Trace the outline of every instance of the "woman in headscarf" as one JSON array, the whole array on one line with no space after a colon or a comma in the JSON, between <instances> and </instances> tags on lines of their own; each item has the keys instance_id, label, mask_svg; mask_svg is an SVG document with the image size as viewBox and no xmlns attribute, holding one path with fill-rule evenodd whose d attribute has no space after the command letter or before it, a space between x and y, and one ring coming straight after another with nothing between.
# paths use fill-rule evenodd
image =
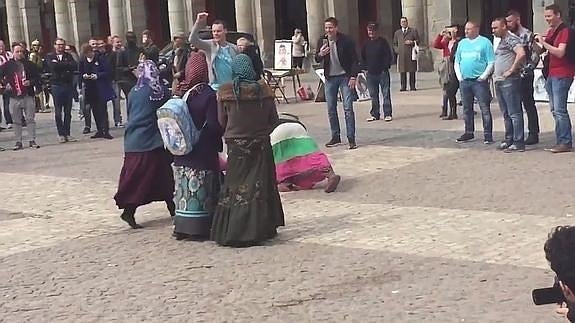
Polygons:
<instances>
[{"instance_id":1,"label":"woman in headscarf","mask_svg":"<svg viewBox=\"0 0 575 323\"><path fill-rule=\"evenodd\" d=\"M319 148L316 141L309 135L305 127L296 116L288 114L280 114L280 123L273 131L270 135L276 169L278 188L282 192L313 189L317 184L327 179L324 191L330 193L335 191L341 179L339 175L336 175L327 157Z\"/></svg>"},{"instance_id":2,"label":"woman in headscarf","mask_svg":"<svg viewBox=\"0 0 575 323\"><path fill-rule=\"evenodd\" d=\"M160 132L157 126L156 110L162 106L170 97L170 93L167 88L160 83L158 70L153 61L146 60L139 64L137 70L139 77L136 85L128 95L128 113L130 117L125 131L124 142L124 163L120 175L118 191L114 198L118 207L124 210L120 218L128 223L132 229L142 228L136 222L134 217L137 207L156 201L165 201L171 216L175 214L175 206L173 201L174 183L173 174L171 166L172 156L165 150Z\"/></svg>"},{"instance_id":3,"label":"woman in headscarf","mask_svg":"<svg viewBox=\"0 0 575 323\"><path fill-rule=\"evenodd\" d=\"M218 91L218 116L220 123L225 130L224 138L228 148L227 171L219 201L216 210L212 227L211 238L220 245L238 247L244 247L256 245L277 235L277 227L284 225L284 215L276 182L275 168L269 135L278 123L278 117L274 101L274 93L263 80L257 81L258 77L255 72L250 58L244 54L238 54L232 62L233 83L224 84Z\"/></svg>"},{"instance_id":4,"label":"woman in headscarf","mask_svg":"<svg viewBox=\"0 0 575 323\"><path fill-rule=\"evenodd\" d=\"M192 52L188 58L185 68L185 79L179 83L175 94L182 96L187 93L187 105L193 121L197 129L201 129L199 140L194 146L192 152L184 156L174 156L175 199L176 211L174 219L174 236L179 240L183 239L200 240L209 239L213 213L217 204L222 176L219 166L219 158L218 154L222 149L222 140L223 130L218 121L216 92L209 85L208 68L204 52Z\"/></svg>"}]
</instances>

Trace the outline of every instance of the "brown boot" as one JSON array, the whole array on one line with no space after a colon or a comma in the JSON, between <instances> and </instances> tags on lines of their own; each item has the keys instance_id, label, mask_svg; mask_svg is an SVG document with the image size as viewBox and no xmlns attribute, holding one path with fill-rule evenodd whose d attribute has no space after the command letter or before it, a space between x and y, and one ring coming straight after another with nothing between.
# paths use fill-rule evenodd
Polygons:
<instances>
[{"instance_id":1,"label":"brown boot","mask_svg":"<svg viewBox=\"0 0 575 323\"><path fill-rule=\"evenodd\" d=\"M334 173L333 173L328 177L328 181L324 191L327 193L331 193L335 191L337 188L341 180L341 176L337 175Z\"/></svg>"}]
</instances>

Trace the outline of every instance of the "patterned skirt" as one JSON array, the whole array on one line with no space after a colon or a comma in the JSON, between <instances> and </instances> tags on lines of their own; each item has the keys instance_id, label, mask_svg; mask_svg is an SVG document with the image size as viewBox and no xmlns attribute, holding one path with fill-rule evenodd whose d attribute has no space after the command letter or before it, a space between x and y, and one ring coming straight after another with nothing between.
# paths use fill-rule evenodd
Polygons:
<instances>
[{"instance_id":1,"label":"patterned skirt","mask_svg":"<svg viewBox=\"0 0 575 323\"><path fill-rule=\"evenodd\" d=\"M209 238L213 213L217 204L217 200L220 189L220 185L222 177L221 173L213 171L199 170L183 166L173 166L175 182L175 195L174 200L176 207L176 213L174 219L174 232L183 234L197 238Z\"/></svg>"},{"instance_id":2,"label":"patterned skirt","mask_svg":"<svg viewBox=\"0 0 575 323\"><path fill-rule=\"evenodd\" d=\"M223 187L213 220L211 235L211 239L224 246L241 247L256 245L277 235L276 227L284 225L284 215L280 197L277 187L276 180L275 166L269 137L264 138L234 139L226 139L228 150L228 165Z\"/></svg>"}]
</instances>

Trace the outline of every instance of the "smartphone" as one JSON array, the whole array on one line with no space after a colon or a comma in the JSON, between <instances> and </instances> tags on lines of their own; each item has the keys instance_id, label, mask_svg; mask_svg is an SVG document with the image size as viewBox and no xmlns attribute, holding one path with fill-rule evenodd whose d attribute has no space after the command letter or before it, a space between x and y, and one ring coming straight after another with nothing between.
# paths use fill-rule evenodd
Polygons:
<instances>
[{"instance_id":1,"label":"smartphone","mask_svg":"<svg viewBox=\"0 0 575 323\"><path fill-rule=\"evenodd\" d=\"M566 300L561 289L559 285L549 288L534 289L532 292L533 301L535 305L558 304L562 303Z\"/></svg>"},{"instance_id":2,"label":"smartphone","mask_svg":"<svg viewBox=\"0 0 575 323\"><path fill-rule=\"evenodd\" d=\"M327 46L325 45L329 46L329 42L325 37L323 40L323 46Z\"/></svg>"}]
</instances>

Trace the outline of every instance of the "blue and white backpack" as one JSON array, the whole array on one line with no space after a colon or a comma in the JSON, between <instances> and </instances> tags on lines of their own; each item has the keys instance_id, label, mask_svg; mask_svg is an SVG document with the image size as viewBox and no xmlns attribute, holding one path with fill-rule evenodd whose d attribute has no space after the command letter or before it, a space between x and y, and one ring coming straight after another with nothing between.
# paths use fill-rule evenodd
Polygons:
<instances>
[{"instance_id":1,"label":"blue and white backpack","mask_svg":"<svg viewBox=\"0 0 575 323\"><path fill-rule=\"evenodd\" d=\"M189 112L187 104L187 99L190 93L195 87L186 92L182 98L174 97L169 100L157 110L157 123L165 146L173 155L180 156L186 155L190 153L199 140L200 136L205 124L199 130L196 126Z\"/></svg>"}]
</instances>

